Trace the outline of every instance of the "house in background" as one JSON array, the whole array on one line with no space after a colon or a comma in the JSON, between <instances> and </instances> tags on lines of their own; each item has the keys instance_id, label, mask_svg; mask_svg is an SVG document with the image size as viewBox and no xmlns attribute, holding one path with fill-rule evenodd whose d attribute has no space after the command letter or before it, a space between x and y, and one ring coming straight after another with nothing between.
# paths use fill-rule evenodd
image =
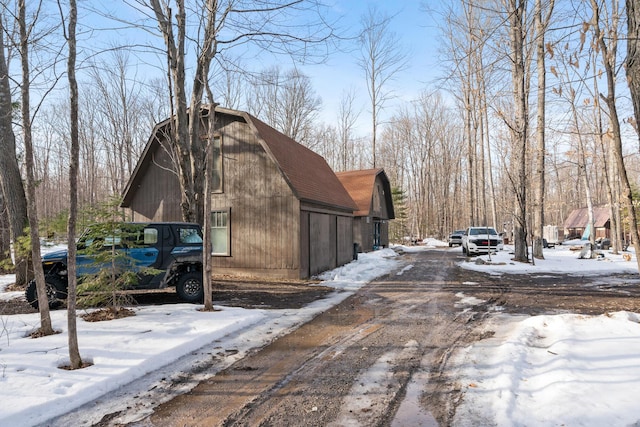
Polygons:
<instances>
[{"instance_id":1,"label":"house in background","mask_svg":"<svg viewBox=\"0 0 640 427\"><path fill-rule=\"evenodd\" d=\"M245 112L216 107L214 153L215 184L210 209L212 221L213 267L217 273L296 279L305 278L350 262L353 258L353 212L359 209L327 163L322 157ZM167 147L167 138L172 121L166 120L156 126L127 185L121 206L126 208L128 219L134 221L181 221L179 181ZM204 106L201 113L203 122L203 137L208 134L209 108Z\"/></svg>"},{"instance_id":2,"label":"house in background","mask_svg":"<svg viewBox=\"0 0 640 427\"><path fill-rule=\"evenodd\" d=\"M357 205L357 209L354 213L354 242L359 246L359 250L365 252L384 247L389 247L389 220L395 219L390 183L383 169L369 169L356 171L338 172L336 175Z\"/></svg>"},{"instance_id":3,"label":"house in background","mask_svg":"<svg viewBox=\"0 0 640 427\"><path fill-rule=\"evenodd\" d=\"M581 238L586 230L589 222L588 209L586 206L572 211L564 222L564 231L566 239ZM611 233L610 216L611 212L609 206L598 206L593 208L595 235L595 239L602 238L611 238Z\"/></svg>"}]
</instances>

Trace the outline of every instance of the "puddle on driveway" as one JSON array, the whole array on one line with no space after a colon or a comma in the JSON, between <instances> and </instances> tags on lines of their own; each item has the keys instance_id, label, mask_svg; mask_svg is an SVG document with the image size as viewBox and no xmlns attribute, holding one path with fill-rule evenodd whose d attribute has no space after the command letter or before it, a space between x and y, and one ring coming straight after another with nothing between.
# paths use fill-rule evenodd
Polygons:
<instances>
[{"instance_id":1,"label":"puddle on driveway","mask_svg":"<svg viewBox=\"0 0 640 427\"><path fill-rule=\"evenodd\" d=\"M419 369L413 376L407 387L405 397L399 407L391 424L392 427L439 427L438 423L431 413L425 409L420 404L420 397L425 385L428 381L429 374Z\"/></svg>"}]
</instances>

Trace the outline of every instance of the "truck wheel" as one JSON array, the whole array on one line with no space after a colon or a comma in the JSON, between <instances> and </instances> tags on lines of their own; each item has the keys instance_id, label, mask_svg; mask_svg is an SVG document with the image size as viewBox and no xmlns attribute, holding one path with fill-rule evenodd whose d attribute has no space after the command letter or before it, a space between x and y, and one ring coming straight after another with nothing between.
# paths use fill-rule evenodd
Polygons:
<instances>
[{"instance_id":1,"label":"truck wheel","mask_svg":"<svg viewBox=\"0 0 640 427\"><path fill-rule=\"evenodd\" d=\"M62 300L66 298L66 292L64 291L66 287L64 283L61 279L54 277L49 277L45 276L45 284L49 308L54 309L58 308L63 304ZM32 279L29 283L25 292L26 299L29 304L36 309L39 307L38 302L36 279Z\"/></svg>"},{"instance_id":2,"label":"truck wheel","mask_svg":"<svg viewBox=\"0 0 640 427\"><path fill-rule=\"evenodd\" d=\"M179 279L176 285L176 291L180 299L187 302L194 303L199 303L203 301L204 294L202 272L190 272L182 275Z\"/></svg>"}]
</instances>

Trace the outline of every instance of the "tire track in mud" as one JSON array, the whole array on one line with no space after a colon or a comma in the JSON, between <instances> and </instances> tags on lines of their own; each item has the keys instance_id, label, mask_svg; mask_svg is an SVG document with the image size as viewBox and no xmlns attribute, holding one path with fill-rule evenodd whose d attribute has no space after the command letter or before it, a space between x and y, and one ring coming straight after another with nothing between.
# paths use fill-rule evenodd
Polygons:
<instances>
[{"instance_id":1,"label":"tire track in mud","mask_svg":"<svg viewBox=\"0 0 640 427\"><path fill-rule=\"evenodd\" d=\"M453 416L460 389L447 374L449 357L456 348L481 337L475 330L487 305L480 305L472 311L461 311L456 305L461 285L454 278L460 256L448 251L430 251L404 255L405 264L399 270L369 284L353 295L299 328L199 384L189 392L156 407L153 414L129 426L269 426L278 425L319 426L348 424L392 426L395 418L420 417L419 423L435 419L439 425L448 425ZM412 404L401 404L409 398ZM421 410L414 414L417 404Z\"/></svg>"},{"instance_id":2,"label":"tire track in mud","mask_svg":"<svg viewBox=\"0 0 640 427\"><path fill-rule=\"evenodd\" d=\"M426 417L430 412L446 425L454 412L450 407L451 391L457 387L443 380L447 361L453 349L466 342L475 326L472 321L479 318L476 312L461 313L455 306L457 299L450 291L444 289L449 283L448 277L455 266L451 255L441 252L434 252L427 255L421 254L408 257L408 262L415 261L411 268L405 267L398 273L376 281L359 292L363 308L367 306L374 315L372 319L359 327L365 329L375 327L373 333L362 336L355 334L338 346L340 350L330 350L334 355L330 361L318 357L306 363L287 387L263 395L231 420L227 420L224 425L277 425L287 423L298 425L391 425L395 417L407 414L396 414L406 396L407 387L416 372L425 371L434 379L427 382L433 393L422 393L419 404L426 409L421 413ZM405 350L408 342L415 343L408 358ZM369 372L378 372L377 385L376 378ZM389 365L385 371L377 365Z\"/></svg>"}]
</instances>

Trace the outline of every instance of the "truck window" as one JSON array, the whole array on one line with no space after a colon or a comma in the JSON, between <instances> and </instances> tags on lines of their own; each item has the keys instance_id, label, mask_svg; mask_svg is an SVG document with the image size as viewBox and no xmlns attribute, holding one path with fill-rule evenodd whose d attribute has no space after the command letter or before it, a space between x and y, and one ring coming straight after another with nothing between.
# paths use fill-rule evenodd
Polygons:
<instances>
[{"instance_id":1,"label":"truck window","mask_svg":"<svg viewBox=\"0 0 640 427\"><path fill-rule=\"evenodd\" d=\"M158 241L158 230L154 228L145 228L144 231L143 244L146 245L155 245Z\"/></svg>"},{"instance_id":2,"label":"truck window","mask_svg":"<svg viewBox=\"0 0 640 427\"><path fill-rule=\"evenodd\" d=\"M179 235L180 243L195 243L202 244L203 241L201 236L198 234L198 230L194 228L179 228Z\"/></svg>"}]
</instances>

